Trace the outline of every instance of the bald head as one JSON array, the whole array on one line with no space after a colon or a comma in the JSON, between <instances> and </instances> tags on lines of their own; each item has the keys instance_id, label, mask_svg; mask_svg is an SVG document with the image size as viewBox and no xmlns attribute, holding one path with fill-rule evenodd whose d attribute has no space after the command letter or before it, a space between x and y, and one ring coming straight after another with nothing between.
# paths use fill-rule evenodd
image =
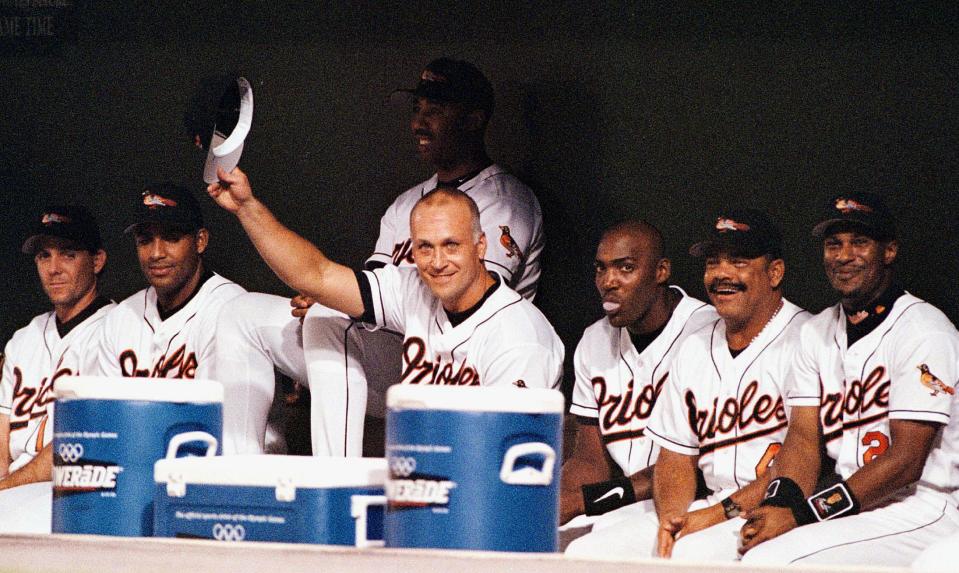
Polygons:
<instances>
[{"instance_id":1,"label":"bald head","mask_svg":"<svg viewBox=\"0 0 959 573\"><path fill-rule=\"evenodd\" d=\"M419 211L424 207L463 208L469 211L470 226L473 242L478 241L482 231L478 206L472 198L462 191L453 187L438 187L424 195L417 201L412 210L410 215L411 229Z\"/></svg>"},{"instance_id":2,"label":"bald head","mask_svg":"<svg viewBox=\"0 0 959 573\"><path fill-rule=\"evenodd\" d=\"M664 243L662 234L654 225L642 220L624 220L609 227L603 232L602 241L615 237L624 237L632 239L648 256L648 260L657 261L664 257Z\"/></svg>"}]
</instances>

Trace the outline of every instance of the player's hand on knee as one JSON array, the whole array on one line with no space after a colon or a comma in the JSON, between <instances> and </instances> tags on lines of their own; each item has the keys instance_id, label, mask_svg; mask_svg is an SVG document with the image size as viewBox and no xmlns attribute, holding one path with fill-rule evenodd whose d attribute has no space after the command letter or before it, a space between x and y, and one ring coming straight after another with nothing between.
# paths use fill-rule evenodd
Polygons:
<instances>
[{"instance_id":1,"label":"player's hand on knee","mask_svg":"<svg viewBox=\"0 0 959 573\"><path fill-rule=\"evenodd\" d=\"M306 316L310 308L316 301L311 297L302 294L298 294L291 299L290 304L292 308L291 312L293 316L298 318L302 321Z\"/></svg>"},{"instance_id":2,"label":"player's hand on knee","mask_svg":"<svg viewBox=\"0 0 959 573\"><path fill-rule=\"evenodd\" d=\"M660 525L657 536L657 556L664 558L670 558L677 537L682 530L686 523L688 513L676 516L666 516L660 519Z\"/></svg>"},{"instance_id":3,"label":"player's hand on knee","mask_svg":"<svg viewBox=\"0 0 959 573\"><path fill-rule=\"evenodd\" d=\"M217 169L218 181L209 185L207 191L217 204L232 213L236 213L242 205L253 199L252 189L246 174L237 166L229 174L221 168Z\"/></svg>"},{"instance_id":4,"label":"player's hand on knee","mask_svg":"<svg viewBox=\"0 0 959 573\"><path fill-rule=\"evenodd\" d=\"M783 534L797 526L794 515L789 508L766 506L761 506L743 513L743 517L747 520L740 532L740 545L738 549L740 554L744 554L758 544Z\"/></svg>"}]
</instances>

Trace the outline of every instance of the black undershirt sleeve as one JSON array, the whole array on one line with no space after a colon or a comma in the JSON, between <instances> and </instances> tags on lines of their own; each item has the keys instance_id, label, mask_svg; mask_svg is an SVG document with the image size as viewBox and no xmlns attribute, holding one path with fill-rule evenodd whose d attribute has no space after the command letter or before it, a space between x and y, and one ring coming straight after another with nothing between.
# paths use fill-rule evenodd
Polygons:
<instances>
[{"instance_id":1,"label":"black undershirt sleeve","mask_svg":"<svg viewBox=\"0 0 959 573\"><path fill-rule=\"evenodd\" d=\"M373 301L372 290L367 275L362 271L356 271L355 274L359 287L364 310L361 316L352 318L361 322L372 324L376 323Z\"/></svg>"},{"instance_id":2,"label":"black undershirt sleeve","mask_svg":"<svg viewBox=\"0 0 959 573\"><path fill-rule=\"evenodd\" d=\"M366 262L364 266L366 270L372 271L381 268L386 267L387 263L380 261L375 261L371 260Z\"/></svg>"}]
</instances>

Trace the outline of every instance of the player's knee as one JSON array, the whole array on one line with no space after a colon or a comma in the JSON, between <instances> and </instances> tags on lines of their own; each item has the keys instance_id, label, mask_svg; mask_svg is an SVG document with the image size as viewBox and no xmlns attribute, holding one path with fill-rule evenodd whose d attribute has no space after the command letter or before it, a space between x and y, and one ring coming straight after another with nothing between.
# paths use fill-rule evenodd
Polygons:
<instances>
[{"instance_id":1,"label":"player's knee","mask_svg":"<svg viewBox=\"0 0 959 573\"><path fill-rule=\"evenodd\" d=\"M780 566L786 565L792 561L792 557L791 546L782 542L780 538L775 538L762 543L754 547L742 556L741 561L746 564L755 565Z\"/></svg>"}]
</instances>

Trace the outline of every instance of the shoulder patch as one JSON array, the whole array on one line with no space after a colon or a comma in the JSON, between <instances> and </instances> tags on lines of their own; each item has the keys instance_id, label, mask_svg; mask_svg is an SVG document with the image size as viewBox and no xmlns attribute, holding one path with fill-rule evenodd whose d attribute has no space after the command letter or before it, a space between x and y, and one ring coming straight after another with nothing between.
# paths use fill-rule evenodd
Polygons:
<instances>
[{"instance_id":1,"label":"shoulder patch","mask_svg":"<svg viewBox=\"0 0 959 573\"><path fill-rule=\"evenodd\" d=\"M955 395L955 390L941 381L935 374L931 372L927 364L923 363L916 367L920 370L920 383L931 390L930 395L937 396L940 392L950 395Z\"/></svg>"}]
</instances>

